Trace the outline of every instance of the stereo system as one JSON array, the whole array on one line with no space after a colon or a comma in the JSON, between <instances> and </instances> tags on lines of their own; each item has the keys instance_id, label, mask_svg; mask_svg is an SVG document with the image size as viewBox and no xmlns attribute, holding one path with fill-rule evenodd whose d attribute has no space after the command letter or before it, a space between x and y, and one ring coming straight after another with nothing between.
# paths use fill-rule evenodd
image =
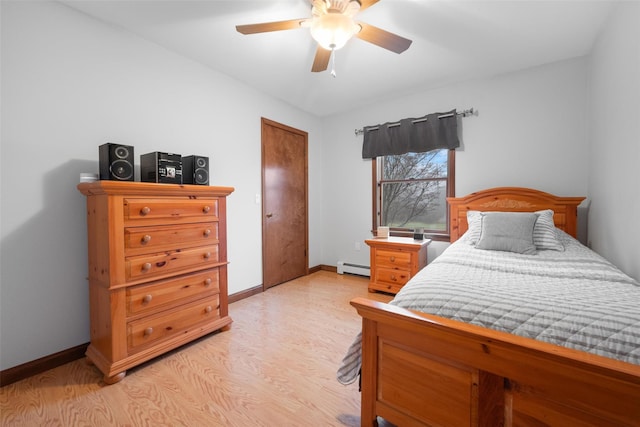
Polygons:
<instances>
[{"instance_id":1,"label":"stereo system","mask_svg":"<svg viewBox=\"0 0 640 427\"><path fill-rule=\"evenodd\" d=\"M151 152L140 156L140 181L145 182L203 185L209 185L209 157L197 155L191 155L183 157L179 154L162 152ZM134 147L115 143L106 143L99 146L99 180L134 181Z\"/></svg>"},{"instance_id":2,"label":"stereo system","mask_svg":"<svg viewBox=\"0 0 640 427\"><path fill-rule=\"evenodd\" d=\"M182 159L180 154L160 152L152 152L140 156L140 167L141 181L146 182L167 183L182 184Z\"/></svg>"},{"instance_id":3,"label":"stereo system","mask_svg":"<svg viewBox=\"0 0 640 427\"><path fill-rule=\"evenodd\" d=\"M99 147L99 176L100 180L134 181L134 147L125 145L112 143L105 143Z\"/></svg>"},{"instance_id":4,"label":"stereo system","mask_svg":"<svg viewBox=\"0 0 640 427\"><path fill-rule=\"evenodd\" d=\"M184 184L209 185L209 158L207 157L196 155L189 155L191 156L182 157L182 179Z\"/></svg>"}]
</instances>

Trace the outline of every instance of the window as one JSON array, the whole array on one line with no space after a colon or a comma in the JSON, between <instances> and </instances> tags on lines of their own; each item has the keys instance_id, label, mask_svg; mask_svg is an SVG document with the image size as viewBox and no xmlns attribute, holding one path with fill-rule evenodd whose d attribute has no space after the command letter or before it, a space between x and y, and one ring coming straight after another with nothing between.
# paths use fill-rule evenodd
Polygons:
<instances>
[{"instance_id":1,"label":"window","mask_svg":"<svg viewBox=\"0 0 640 427\"><path fill-rule=\"evenodd\" d=\"M392 235L412 235L415 228L423 228L425 233L435 240L448 240L449 234L447 197L454 197L454 176L455 150L441 149L420 153L411 153L378 157L373 159L373 182L374 186L373 219L374 231L380 225L390 227Z\"/></svg>"}]
</instances>

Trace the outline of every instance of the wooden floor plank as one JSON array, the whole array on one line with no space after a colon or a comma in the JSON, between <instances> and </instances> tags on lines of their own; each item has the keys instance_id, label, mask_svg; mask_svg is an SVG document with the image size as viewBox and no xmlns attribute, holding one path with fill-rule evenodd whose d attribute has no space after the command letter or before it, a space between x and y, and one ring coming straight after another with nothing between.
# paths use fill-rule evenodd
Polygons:
<instances>
[{"instance_id":1,"label":"wooden floor plank","mask_svg":"<svg viewBox=\"0 0 640 427\"><path fill-rule=\"evenodd\" d=\"M334 378L340 361L361 325L361 320L349 303L355 296L364 296L382 301L390 301L390 295L367 293L368 279L320 271L231 304L229 310L234 322L229 331L210 335L131 370L121 382L108 386L101 382L102 374L83 360L78 360L4 387L0 391L0 418L2 426L77 426L81 425L156 426L356 426L360 424L360 397L357 384L343 386Z\"/></svg>"}]
</instances>

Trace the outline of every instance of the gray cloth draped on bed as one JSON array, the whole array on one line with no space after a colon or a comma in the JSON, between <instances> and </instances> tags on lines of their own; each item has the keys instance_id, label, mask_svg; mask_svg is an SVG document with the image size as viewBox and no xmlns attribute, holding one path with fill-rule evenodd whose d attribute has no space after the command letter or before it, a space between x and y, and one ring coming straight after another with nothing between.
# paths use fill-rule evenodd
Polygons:
<instances>
[{"instance_id":1,"label":"gray cloth draped on bed","mask_svg":"<svg viewBox=\"0 0 640 427\"><path fill-rule=\"evenodd\" d=\"M477 249L465 241L465 235L453 244L405 285L390 304L519 335L640 365L640 284L623 273L613 265L565 233L557 230L565 251L542 250L533 255ZM361 355L361 336L359 333L346 353L337 374L338 382L349 384L358 379Z\"/></svg>"}]
</instances>

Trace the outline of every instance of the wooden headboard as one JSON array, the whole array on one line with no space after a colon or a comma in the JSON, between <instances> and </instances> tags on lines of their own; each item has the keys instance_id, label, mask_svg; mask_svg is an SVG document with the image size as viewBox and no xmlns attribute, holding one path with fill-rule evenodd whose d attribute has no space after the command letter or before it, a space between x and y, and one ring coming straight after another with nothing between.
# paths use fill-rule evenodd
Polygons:
<instances>
[{"instance_id":1,"label":"wooden headboard","mask_svg":"<svg viewBox=\"0 0 640 427\"><path fill-rule=\"evenodd\" d=\"M525 212L532 212L540 210L550 209L554 211L554 221L556 226L576 238L577 228L577 207L586 197L560 197L537 190L517 187L497 187L472 193L464 197L456 198L446 198L449 205L450 242L454 242L465 233L468 227L467 220L467 211L471 210L482 211Z\"/></svg>"}]
</instances>

